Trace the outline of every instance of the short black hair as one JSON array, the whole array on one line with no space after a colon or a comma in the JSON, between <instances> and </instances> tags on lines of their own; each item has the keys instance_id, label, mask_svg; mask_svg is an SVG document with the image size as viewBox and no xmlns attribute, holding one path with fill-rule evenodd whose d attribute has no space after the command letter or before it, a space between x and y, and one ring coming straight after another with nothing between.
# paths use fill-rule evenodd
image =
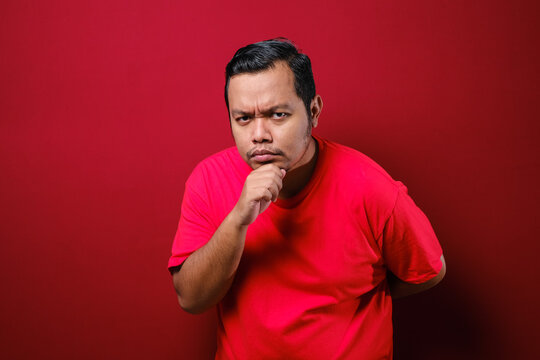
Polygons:
<instances>
[{"instance_id":1,"label":"short black hair","mask_svg":"<svg viewBox=\"0 0 540 360\"><path fill-rule=\"evenodd\" d=\"M276 62L281 61L286 62L294 74L294 82L296 94L301 98L305 106L308 118L311 120L311 102L316 94L315 84L311 66L311 62L308 56L300 52L294 44L289 40L282 37L267 40L248 45L239 49L235 54L226 67L225 100L228 111L229 109L228 89L230 80L232 76L244 73L257 73L274 67Z\"/></svg>"}]
</instances>

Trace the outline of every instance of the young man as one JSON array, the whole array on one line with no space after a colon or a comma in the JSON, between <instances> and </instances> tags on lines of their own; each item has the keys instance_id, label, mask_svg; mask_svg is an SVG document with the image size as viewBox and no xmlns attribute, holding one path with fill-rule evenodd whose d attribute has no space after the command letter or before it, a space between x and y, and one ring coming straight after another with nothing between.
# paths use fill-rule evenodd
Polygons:
<instances>
[{"instance_id":1,"label":"young man","mask_svg":"<svg viewBox=\"0 0 540 360\"><path fill-rule=\"evenodd\" d=\"M169 265L181 307L191 313L201 313L217 304L219 321L217 359L392 359L392 299L425 290L439 282L446 271L441 249L428 220L407 194L406 187L393 179L373 161L355 150L312 135L310 130L317 126L323 105L322 99L316 92L309 58L283 38L249 45L238 50L226 68L225 97L236 147L227 149L202 161L187 180L178 231L175 238Z\"/></svg>"}]
</instances>

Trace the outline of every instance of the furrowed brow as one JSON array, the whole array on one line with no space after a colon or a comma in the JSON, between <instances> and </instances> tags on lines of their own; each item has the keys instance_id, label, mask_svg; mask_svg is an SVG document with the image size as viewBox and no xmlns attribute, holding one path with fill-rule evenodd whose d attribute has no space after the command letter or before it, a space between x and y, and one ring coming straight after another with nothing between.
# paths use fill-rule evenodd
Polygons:
<instances>
[{"instance_id":1,"label":"furrowed brow","mask_svg":"<svg viewBox=\"0 0 540 360\"><path fill-rule=\"evenodd\" d=\"M273 106L270 107L260 112L263 114L268 114L276 112L278 110L291 111L292 107L288 104L284 103L285 104L280 104ZM255 115L252 112L235 109L231 109L231 114L233 117L242 116L251 116Z\"/></svg>"},{"instance_id":2,"label":"furrowed brow","mask_svg":"<svg viewBox=\"0 0 540 360\"><path fill-rule=\"evenodd\" d=\"M274 106L267 108L269 109L265 109L262 113L266 114L270 114L275 112L279 110L280 111L290 111L293 109L287 104L279 104Z\"/></svg>"},{"instance_id":3,"label":"furrowed brow","mask_svg":"<svg viewBox=\"0 0 540 360\"><path fill-rule=\"evenodd\" d=\"M231 113L233 117L242 116L250 116L254 115L252 113L240 110L233 110L235 109L231 110Z\"/></svg>"},{"instance_id":4,"label":"furrowed brow","mask_svg":"<svg viewBox=\"0 0 540 360\"><path fill-rule=\"evenodd\" d=\"M282 104L279 104L270 108L270 110L276 110L281 109L286 110L290 110L292 109L290 105L286 103Z\"/></svg>"}]
</instances>

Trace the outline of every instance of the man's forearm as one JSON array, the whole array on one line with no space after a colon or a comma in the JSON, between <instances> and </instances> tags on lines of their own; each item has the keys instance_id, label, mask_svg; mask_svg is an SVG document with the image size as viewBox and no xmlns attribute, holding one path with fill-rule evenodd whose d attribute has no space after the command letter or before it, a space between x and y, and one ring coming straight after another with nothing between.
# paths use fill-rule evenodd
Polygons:
<instances>
[{"instance_id":1,"label":"man's forearm","mask_svg":"<svg viewBox=\"0 0 540 360\"><path fill-rule=\"evenodd\" d=\"M181 307L189 313L201 313L209 309L222 299L230 287L242 255L247 230L247 226L238 224L231 212L223 221L207 244L196 251L187 258L179 271L173 275L173 281Z\"/></svg>"},{"instance_id":2,"label":"man's forearm","mask_svg":"<svg viewBox=\"0 0 540 360\"><path fill-rule=\"evenodd\" d=\"M202 313L220 301L229 289L236 273L244 248L247 229L263 211L267 209L271 202L276 200L282 187L282 180L287 172L272 164L265 164L254 170L248 175L238 201L233 209L223 221L209 241L202 247L188 257L178 272L173 275L173 280L180 304L183 309L191 313Z\"/></svg>"}]
</instances>

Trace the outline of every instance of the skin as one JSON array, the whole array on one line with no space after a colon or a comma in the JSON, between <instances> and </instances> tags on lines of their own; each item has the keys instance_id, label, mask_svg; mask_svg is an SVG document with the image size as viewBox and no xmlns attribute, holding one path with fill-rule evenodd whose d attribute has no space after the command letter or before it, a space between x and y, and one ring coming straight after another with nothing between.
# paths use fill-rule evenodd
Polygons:
<instances>
[{"instance_id":1,"label":"skin","mask_svg":"<svg viewBox=\"0 0 540 360\"><path fill-rule=\"evenodd\" d=\"M249 225L278 198L287 198L295 195L307 184L313 173L317 159L317 145L311 134L311 129L317 126L323 103L320 96L316 95L311 102L309 117L302 100L297 96L294 86L294 75L286 63L277 61L271 69L252 74L241 74L231 77L228 89L231 129L239 153L253 170L247 177L237 203L207 243L188 257L179 270L172 277L181 307L189 313L201 313L213 307L223 298L231 286L241 258ZM435 285L444 275L444 266L440 276L423 284L408 284L394 277L389 282L393 296L398 297L421 291Z\"/></svg>"},{"instance_id":2,"label":"skin","mask_svg":"<svg viewBox=\"0 0 540 360\"><path fill-rule=\"evenodd\" d=\"M287 175L283 182L283 187L277 196L286 198L292 196L303 188L309 180L316 163L316 142L311 136L311 129L317 126L323 104L320 96L316 95L311 104L311 122L308 116L303 102L297 95L294 88L294 75L286 63L278 62L273 69L255 74L243 74L232 77L229 86L229 99L231 126L234 139L239 152L245 161L256 171L265 165L273 165L270 167L285 170ZM257 160L254 154L257 150L267 150L275 154L265 161Z\"/></svg>"}]
</instances>

